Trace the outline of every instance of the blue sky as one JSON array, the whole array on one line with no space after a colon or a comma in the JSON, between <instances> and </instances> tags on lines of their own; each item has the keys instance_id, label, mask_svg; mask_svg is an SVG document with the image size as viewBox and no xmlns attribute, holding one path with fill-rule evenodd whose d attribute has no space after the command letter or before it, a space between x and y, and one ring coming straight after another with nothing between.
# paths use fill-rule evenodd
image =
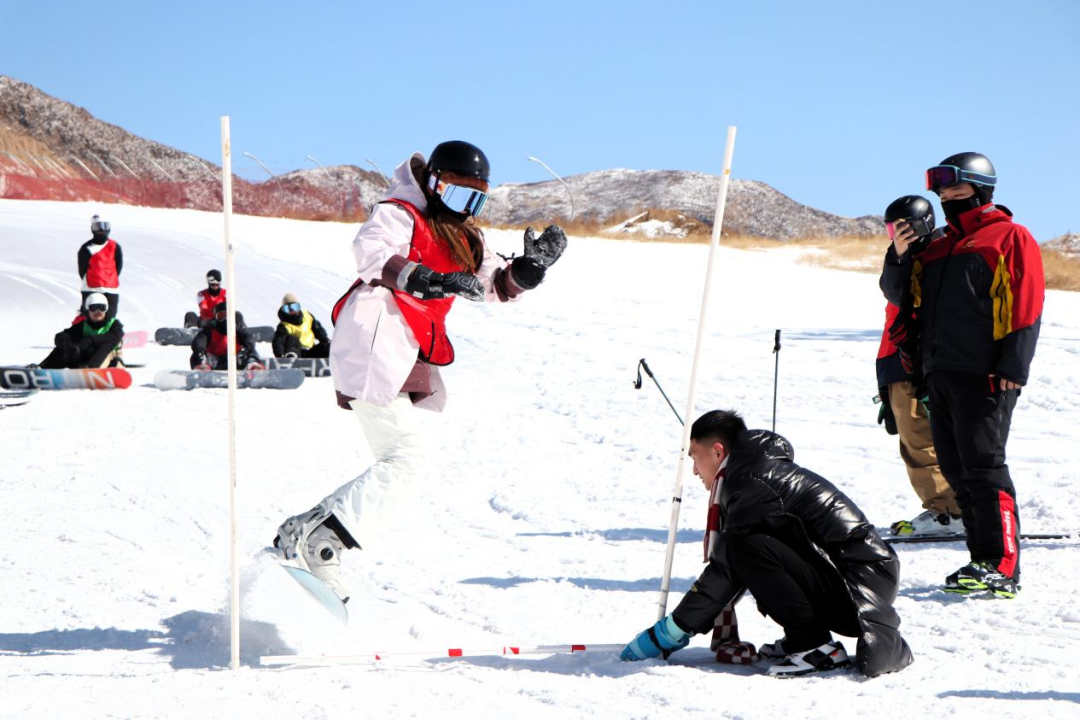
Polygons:
<instances>
[{"instance_id":1,"label":"blue sky","mask_svg":"<svg viewBox=\"0 0 1080 720\"><path fill-rule=\"evenodd\" d=\"M386 173L415 149L425 153L443 139L467 139L481 146L492 160L495 184L550 179L528 156L537 156L563 176L615 167L720 172L726 125L739 126L732 176L766 182L799 202L847 217L880 212L898 195L925 192L922 171L951 153L972 150L988 154L1000 173L997 198L1042 240L1080 229L1080 3L1064 0L956 2L720 2L487 2L326 2L38 3L0 0L0 70L135 133L220 163L219 116L231 116L235 171L246 178L265 179L267 174L240 153L254 153L276 173L315 167L308 155L325 165L377 163Z\"/></svg>"}]
</instances>

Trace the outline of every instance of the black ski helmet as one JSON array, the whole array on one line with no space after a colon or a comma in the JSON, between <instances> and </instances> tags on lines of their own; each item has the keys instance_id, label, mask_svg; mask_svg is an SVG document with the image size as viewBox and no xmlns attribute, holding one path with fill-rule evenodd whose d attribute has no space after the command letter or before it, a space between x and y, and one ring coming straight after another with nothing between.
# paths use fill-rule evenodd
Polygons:
<instances>
[{"instance_id":1,"label":"black ski helmet","mask_svg":"<svg viewBox=\"0 0 1080 720\"><path fill-rule=\"evenodd\" d=\"M963 152L949 156L939 163L938 167L953 167L959 169L957 182L965 182L972 185L981 204L989 203L992 198L997 180L996 171L990 160L982 154L973 152ZM931 167L927 172L927 189L937 191L941 185L932 182L931 171L935 170Z\"/></svg>"},{"instance_id":2,"label":"black ski helmet","mask_svg":"<svg viewBox=\"0 0 1080 720\"><path fill-rule=\"evenodd\" d=\"M470 143L458 140L439 143L430 154L426 168L427 172L436 176L448 171L466 177L474 177L486 182L490 182L490 165L488 159L481 149Z\"/></svg>"},{"instance_id":3,"label":"black ski helmet","mask_svg":"<svg viewBox=\"0 0 1080 720\"><path fill-rule=\"evenodd\" d=\"M215 269L211 269L207 274L206 278L208 282L216 282L220 283L222 280L222 274L220 270Z\"/></svg>"},{"instance_id":4,"label":"black ski helmet","mask_svg":"<svg viewBox=\"0 0 1080 720\"><path fill-rule=\"evenodd\" d=\"M924 197L917 195L905 195L893 201L885 210L884 219L885 223L893 223L903 220L915 231L917 237L921 238L931 235L935 228L935 214L932 204Z\"/></svg>"}]
</instances>

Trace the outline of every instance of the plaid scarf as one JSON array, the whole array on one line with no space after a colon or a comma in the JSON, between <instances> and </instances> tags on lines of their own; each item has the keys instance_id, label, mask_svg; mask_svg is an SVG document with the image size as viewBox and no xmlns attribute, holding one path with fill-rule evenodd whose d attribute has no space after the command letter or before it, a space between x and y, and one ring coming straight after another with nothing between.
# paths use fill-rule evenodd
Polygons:
<instances>
[{"instance_id":1,"label":"plaid scarf","mask_svg":"<svg viewBox=\"0 0 1080 720\"><path fill-rule=\"evenodd\" d=\"M752 643L740 641L735 606L735 601L731 601L720 613L715 620L710 645L711 650L716 653L717 662L729 664L749 664L761 659ZM728 458L725 457L716 475L710 492L706 527L703 539L704 551L704 561L708 562L712 551L719 538L722 527L720 512L720 494L723 483Z\"/></svg>"}]
</instances>

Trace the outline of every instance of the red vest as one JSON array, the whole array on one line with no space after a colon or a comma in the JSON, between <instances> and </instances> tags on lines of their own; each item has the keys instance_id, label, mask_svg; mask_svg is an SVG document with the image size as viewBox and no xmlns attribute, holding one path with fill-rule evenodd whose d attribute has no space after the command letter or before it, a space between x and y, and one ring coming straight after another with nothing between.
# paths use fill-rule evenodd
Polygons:
<instances>
[{"instance_id":1,"label":"red vest","mask_svg":"<svg viewBox=\"0 0 1080 720\"><path fill-rule=\"evenodd\" d=\"M207 345L207 352L218 357L222 357L227 355L227 334L219 332L216 329L210 328L210 339ZM240 341L238 332L237 337L236 349L238 353L242 347Z\"/></svg>"},{"instance_id":2,"label":"red vest","mask_svg":"<svg viewBox=\"0 0 1080 720\"><path fill-rule=\"evenodd\" d=\"M212 320L214 317L214 309L217 304L226 301L227 292L225 288L221 288L217 296L211 295L207 289L198 291L197 296L200 319L207 320Z\"/></svg>"},{"instance_id":3,"label":"red vest","mask_svg":"<svg viewBox=\"0 0 1080 720\"><path fill-rule=\"evenodd\" d=\"M430 300L421 300L397 289L389 288L393 293L397 304L420 346L419 351L422 359L432 365L450 365L454 359L454 350L446 332L445 319L456 296ZM464 269L444 241L437 237L420 211L410 203L396 198L385 201L398 204L409 212L413 219L413 231L408 259L440 273L458 272ZM333 308L332 317L334 324L346 300L362 282L358 280Z\"/></svg>"},{"instance_id":4,"label":"red vest","mask_svg":"<svg viewBox=\"0 0 1080 720\"><path fill-rule=\"evenodd\" d=\"M104 288L117 289L119 284L115 258L117 243L109 238L98 251L91 253L85 280L86 286L90 288Z\"/></svg>"}]
</instances>

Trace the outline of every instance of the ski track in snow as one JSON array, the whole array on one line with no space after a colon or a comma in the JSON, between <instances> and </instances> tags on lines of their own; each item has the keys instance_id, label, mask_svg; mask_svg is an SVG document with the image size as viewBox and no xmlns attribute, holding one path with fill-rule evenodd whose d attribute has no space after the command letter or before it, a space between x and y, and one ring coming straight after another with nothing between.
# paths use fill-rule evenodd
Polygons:
<instances>
[{"instance_id":1,"label":"ski track in snow","mask_svg":"<svg viewBox=\"0 0 1080 720\"><path fill-rule=\"evenodd\" d=\"M27 406L0 411L0 494L7 512L8 551L0 555L0 717L405 717L515 715L532 718L829 716L1076 717L1080 707L1078 540L1027 542L1023 550L1023 591L1014 603L956 598L939 592L944 576L967 560L962 543L898 547L904 570L897 606L917 661L903 672L867 681L852 671L783 682L713 661L703 637L667 662L621 663L615 654L445 658L445 649L498 650L507 645L624 643L655 620L681 427L650 378L633 388L638 359L646 359L680 414L684 413L707 247L576 238L542 287L511 307L460 303L449 323L459 359L445 371L451 403L441 416L426 413L434 467L379 551L349 552L343 568L355 592L346 629L316 608L265 552L279 523L362 471L368 461L354 416L336 409L330 379L308 379L299 390L239 392L237 428L243 671L229 673L229 568L227 394L222 390L162 393L151 386L156 370L186 366L189 349L154 345L125 351L135 382L129 391L41 392ZM695 415L713 407L737 407L756 428L772 424L774 328L783 328L776 429L794 444L797 461L838 483L880 527L920 511L892 439L876 425L874 362L884 313L876 276L799 266L793 253L720 250ZM104 209L125 252L119 316L130 331L179 324L210 267L224 268L220 214L127 207L0 200L0 347L5 365L39 361L79 304L76 254L92 214ZM1031 382L1018 403L1009 450L1024 530L1045 533L1080 527L1080 494L1072 459L1078 440L1080 295L1050 291ZM322 321L351 280L353 226L236 216L238 305L251 325L273 324L281 295L290 290ZM669 610L700 572L706 495L687 463ZM324 668L259 668L264 654L387 654L383 662ZM739 605L742 636L760 645L781 632L747 600ZM520 251L520 234L496 230L488 239L501 252Z\"/></svg>"}]
</instances>

